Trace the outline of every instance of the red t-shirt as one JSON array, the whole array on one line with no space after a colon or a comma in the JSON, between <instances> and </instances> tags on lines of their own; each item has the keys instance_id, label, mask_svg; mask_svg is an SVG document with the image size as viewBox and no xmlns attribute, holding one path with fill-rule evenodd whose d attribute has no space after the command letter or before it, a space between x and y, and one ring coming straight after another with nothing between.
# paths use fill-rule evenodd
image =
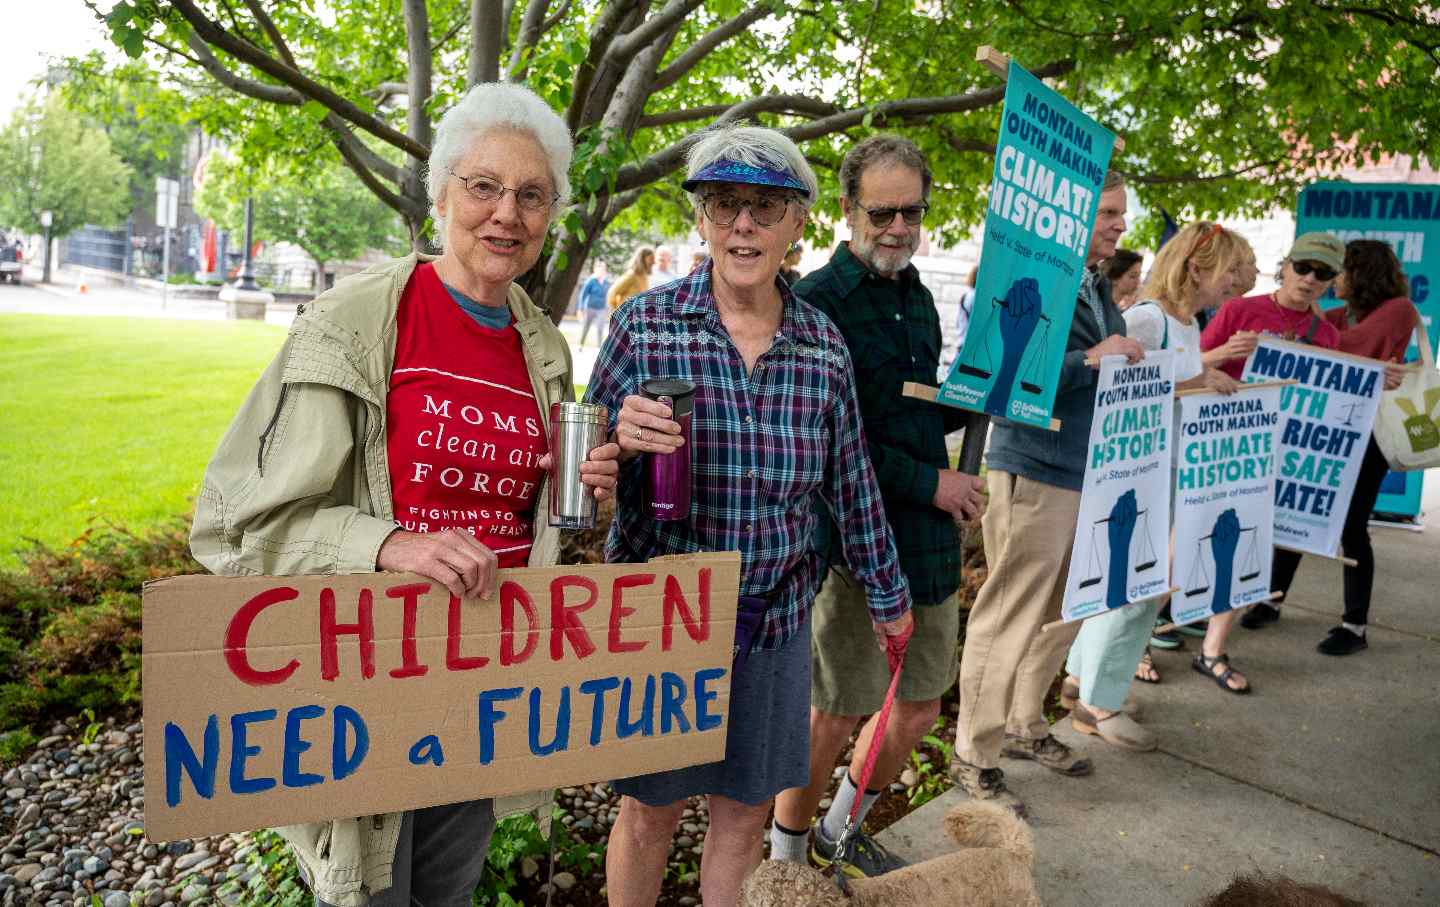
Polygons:
<instances>
[{"instance_id":1,"label":"red t-shirt","mask_svg":"<svg viewBox=\"0 0 1440 907\"><path fill-rule=\"evenodd\" d=\"M1385 361L1400 361L1408 347L1415 327L1420 316L1411 301L1403 296L1384 301L1353 325L1347 317L1348 307L1342 306L1326 310L1324 318L1339 330L1339 349L1345 352Z\"/></svg>"},{"instance_id":2,"label":"red t-shirt","mask_svg":"<svg viewBox=\"0 0 1440 907\"><path fill-rule=\"evenodd\" d=\"M1282 307L1271 294L1231 299L1225 303L1203 331L1201 341L1201 351L1208 351L1222 345L1234 334L1240 331L1252 331L1289 340L1308 342L1312 345L1327 349L1337 349L1339 344L1339 334L1333 325L1309 311L1297 311ZM1238 381L1243 371L1246 359L1232 359L1217 366Z\"/></svg>"},{"instance_id":3,"label":"red t-shirt","mask_svg":"<svg viewBox=\"0 0 1440 907\"><path fill-rule=\"evenodd\" d=\"M518 333L513 326L498 331L478 325L449 294L428 262L415 269L401 299L398 312L396 350L387 402L387 445L395 520L400 528L421 533L463 528L497 553L501 567L525 566L533 539L534 505L543 474L537 463L547 451L547 439Z\"/></svg>"}]
</instances>

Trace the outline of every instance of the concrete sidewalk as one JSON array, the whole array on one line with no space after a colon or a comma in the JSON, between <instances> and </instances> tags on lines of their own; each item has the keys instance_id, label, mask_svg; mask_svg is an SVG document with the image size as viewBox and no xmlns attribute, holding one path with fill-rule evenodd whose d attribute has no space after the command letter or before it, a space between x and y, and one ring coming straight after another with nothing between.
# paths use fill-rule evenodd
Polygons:
<instances>
[{"instance_id":1,"label":"concrete sidewalk","mask_svg":"<svg viewBox=\"0 0 1440 907\"><path fill-rule=\"evenodd\" d=\"M1129 754L1073 732L1067 719L1055 727L1056 736L1091 755L1097 768L1091 778L1065 779L1027 762L1004 762L1008 784L1032 810L1037 849L1036 872L1042 896L1049 906L1190 904L1223 888L1233 875L1258 870L1327 885L1374 905L1440 904L1440 643L1440 481L1428 488L1426 532L1372 529L1377 556L1377 577L1367 651L1343 659L1319 655L1313 648L1340 619L1341 566L1335 561L1306 557L1280 623L1261 631L1234 630L1229 652L1256 689L1248 698L1226 694L1189 667L1199 641L1188 639L1185 651L1155 653L1163 684L1136 684L1144 723L1160 734L1160 753ZM964 796L954 790L881 833L879 839L907 859L921 859L953 849L940 830L941 815Z\"/></svg>"}]
</instances>

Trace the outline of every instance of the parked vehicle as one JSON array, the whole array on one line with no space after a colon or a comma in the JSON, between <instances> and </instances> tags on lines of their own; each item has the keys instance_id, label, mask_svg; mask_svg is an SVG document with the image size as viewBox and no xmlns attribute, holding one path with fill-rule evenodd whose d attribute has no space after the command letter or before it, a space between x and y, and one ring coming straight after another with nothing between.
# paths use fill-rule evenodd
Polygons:
<instances>
[{"instance_id":1,"label":"parked vehicle","mask_svg":"<svg viewBox=\"0 0 1440 907\"><path fill-rule=\"evenodd\" d=\"M23 244L17 240L12 242L0 235L0 280L17 283L21 282L23 270Z\"/></svg>"}]
</instances>

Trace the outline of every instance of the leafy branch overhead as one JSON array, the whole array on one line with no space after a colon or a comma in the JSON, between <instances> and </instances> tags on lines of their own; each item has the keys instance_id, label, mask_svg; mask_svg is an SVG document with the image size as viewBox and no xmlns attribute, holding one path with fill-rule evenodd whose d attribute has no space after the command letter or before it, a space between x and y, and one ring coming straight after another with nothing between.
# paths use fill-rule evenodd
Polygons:
<instances>
[{"instance_id":1,"label":"leafy branch overhead","mask_svg":"<svg viewBox=\"0 0 1440 907\"><path fill-rule=\"evenodd\" d=\"M696 0L334 0L321 6L241 0L123 0L104 17L117 44L187 89L194 119L253 158L301 159L332 147L371 193L406 219L414 241L423 244L427 206L422 176L436 118L473 83L496 78L524 81L563 114L576 135L575 202L528 286L554 312L563 308L596 238L612 223L678 231L693 217L675 187L685 151L701 131L718 123L747 119L780 128L800 142L822 177L821 235L836 218L835 169L848 144L877 128L907 133L929 153L936 172L933 228L942 240L955 240L982 217L1001 96L997 80L972 62L976 46L989 43L1009 53L1127 138L1118 167L1130 175L1143 201L1189 215L1227 215L1291 202L1298 188L1318 173L1392 153L1440 158L1440 14L1416 0L1206 0L1123 0L1099 5L1079 0L950 1Z\"/></svg>"}]
</instances>

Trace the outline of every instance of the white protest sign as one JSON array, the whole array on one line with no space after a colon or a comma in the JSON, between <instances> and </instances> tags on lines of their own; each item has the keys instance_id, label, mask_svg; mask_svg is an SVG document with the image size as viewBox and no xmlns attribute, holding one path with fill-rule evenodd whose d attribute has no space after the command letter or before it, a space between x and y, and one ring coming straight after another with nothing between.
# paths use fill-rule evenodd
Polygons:
<instances>
[{"instance_id":1,"label":"white protest sign","mask_svg":"<svg viewBox=\"0 0 1440 907\"><path fill-rule=\"evenodd\" d=\"M1296 384L1281 389L1281 431L1278 450L1279 468L1275 491L1275 544L1332 558L1338 554L1341 533L1363 456L1367 447L1384 382L1384 363L1269 337L1263 338L1247 362L1242 381L1294 380Z\"/></svg>"},{"instance_id":2,"label":"white protest sign","mask_svg":"<svg viewBox=\"0 0 1440 907\"><path fill-rule=\"evenodd\" d=\"M1174 401L1174 359L1172 351L1150 352L1142 362L1131 365L1122 357L1104 357L1099 370L1095 411L1090 434L1084 482L1061 617L1065 621L1080 619L1162 594L1168 589L1168 525Z\"/></svg>"},{"instance_id":3,"label":"white protest sign","mask_svg":"<svg viewBox=\"0 0 1440 907\"><path fill-rule=\"evenodd\" d=\"M1180 590L1171 598L1171 614L1175 624L1186 624L1269 598L1273 543L1274 501L1281 386L1257 386L1226 396L1212 393L1189 395L1180 398L1179 459L1176 470L1173 575Z\"/></svg>"}]
</instances>

